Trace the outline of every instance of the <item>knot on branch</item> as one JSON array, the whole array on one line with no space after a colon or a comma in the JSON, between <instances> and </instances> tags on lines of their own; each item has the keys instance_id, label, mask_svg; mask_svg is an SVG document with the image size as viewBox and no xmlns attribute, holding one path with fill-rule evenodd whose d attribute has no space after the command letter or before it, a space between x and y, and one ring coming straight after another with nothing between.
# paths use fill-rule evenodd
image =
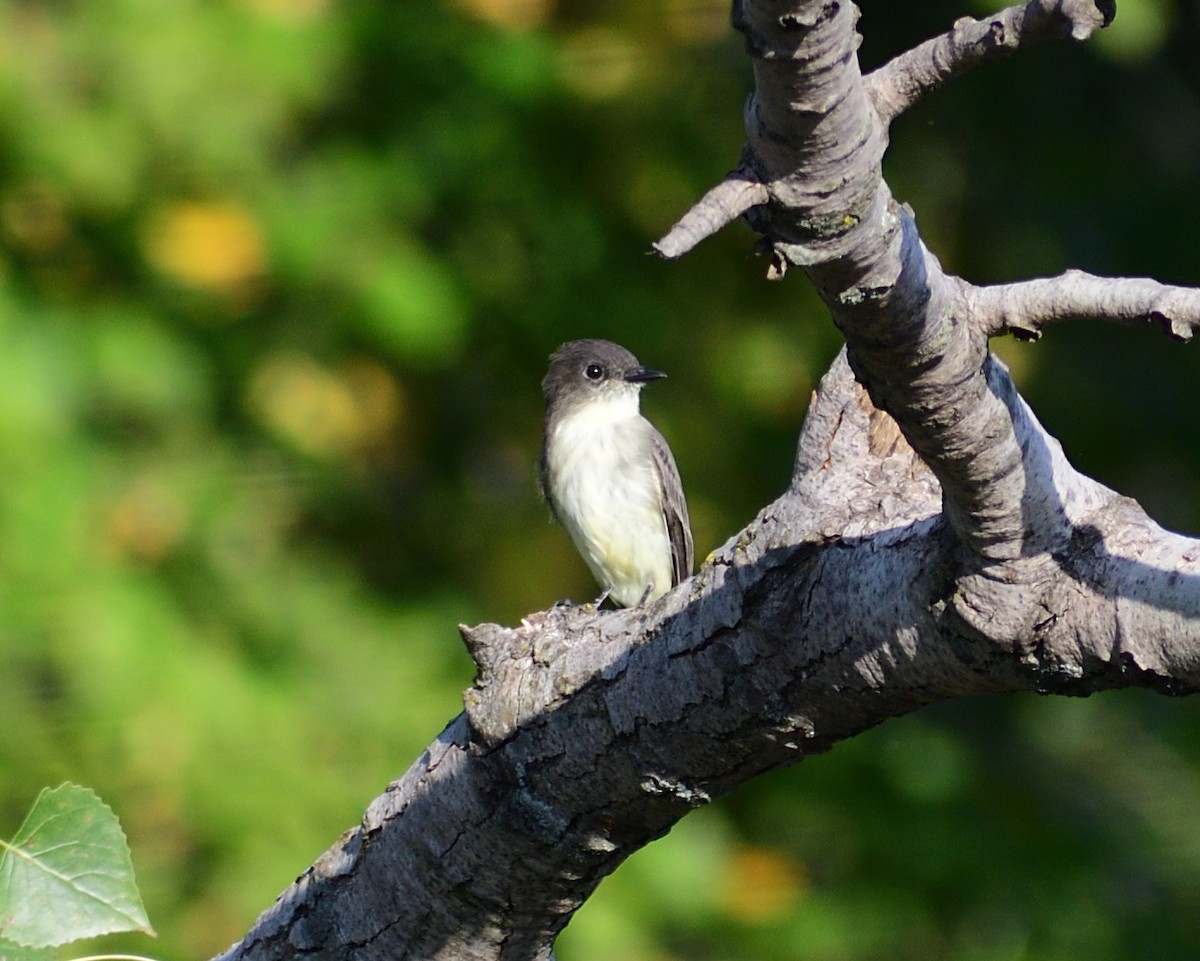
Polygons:
<instances>
[{"instance_id":1,"label":"knot on branch","mask_svg":"<svg viewBox=\"0 0 1200 961\"><path fill-rule=\"evenodd\" d=\"M1116 14L1116 0L1039 0L1038 5L1047 9L1050 15L1065 18L1071 39L1079 42L1086 41L1096 30L1104 28L1111 24Z\"/></svg>"},{"instance_id":2,"label":"knot on branch","mask_svg":"<svg viewBox=\"0 0 1200 961\"><path fill-rule=\"evenodd\" d=\"M533 675L533 637L526 624L517 629L486 623L472 627L460 624L459 632L477 668L475 684L464 692L464 707L470 725L476 737L485 745L494 746L506 740L519 726L530 706L519 694L515 679L522 674Z\"/></svg>"},{"instance_id":3,"label":"knot on branch","mask_svg":"<svg viewBox=\"0 0 1200 961\"><path fill-rule=\"evenodd\" d=\"M475 738L489 748L509 740L522 726L558 707L580 688L598 675L609 676L619 671L633 633L644 625L635 620L639 610L598 611L592 606L561 606L527 616L516 629L493 624L459 627L460 634L478 669L474 684L464 692L465 712Z\"/></svg>"},{"instance_id":4,"label":"knot on branch","mask_svg":"<svg viewBox=\"0 0 1200 961\"><path fill-rule=\"evenodd\" d=\"M1192 339L1194 322L1180 317L1173 313L1169 313L1159 310L1152 310L1149 314L1150 321L1160 326L1167 335L1178 342L1185 343Z\"/></svg>"},{"instance_id":5,"label":"knot on branch","mask_svg":"<svg viewBox=\"0 0 1200 961\"><path fill-rule=\"evenodd\" d=\"M1045 553L985 566L958 578L945 612L952 619L954 632L1008 651L1018 651L1041 623L1047 619L1047 609L1044 600L1061 572L1052 554Z\"/></svg>"},{"instance_id":6,"label":"knot on branch","mask_svg":"<svg viewBox=\"0 0 1200 961\"><path fill-rule=\"evenodd\" d=\"M731 26L745 37L747 55L753 58L768 60L791 59L798 57L798 50L811 32L829 23L841 13L844 5L840 0L826 0L797 7L777 15L764 4L749 4L744 0L734 0L731 13ZM850 3L852 22L857 22L859 15L857 7Z\"/></svg>"}]
</instances>

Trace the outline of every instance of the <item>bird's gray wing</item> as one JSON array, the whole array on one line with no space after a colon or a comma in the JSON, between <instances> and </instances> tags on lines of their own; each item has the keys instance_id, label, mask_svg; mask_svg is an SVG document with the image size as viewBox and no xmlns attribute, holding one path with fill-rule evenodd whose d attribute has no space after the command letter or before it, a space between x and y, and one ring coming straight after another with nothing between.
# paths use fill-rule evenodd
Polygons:
<instances>
[{"instance_id":1,"label":"bird's gray wing","mask_svg":"<svg viewBox=\"0 0 1200 961\"><path fill-rule=\"evenodd\" d=\"M672 549L672 587L691 576L694 558L694 547L686 501L677 467L669 446L657 429L652 429L651 448L654 465L662 491L663 515Z\"/></svg>"},{"instance_id":2,"label":"bird's gray wing","mask_svg":"<svg viewBox=\"0 0 1200 961\"><path fill-rule=\"evenodd\" d=\"M538 466L538 479L539 491L555 520L561 522L550 493L549 472L547 445L544 441L539 457Z\"/></svg>"}]
</instances>

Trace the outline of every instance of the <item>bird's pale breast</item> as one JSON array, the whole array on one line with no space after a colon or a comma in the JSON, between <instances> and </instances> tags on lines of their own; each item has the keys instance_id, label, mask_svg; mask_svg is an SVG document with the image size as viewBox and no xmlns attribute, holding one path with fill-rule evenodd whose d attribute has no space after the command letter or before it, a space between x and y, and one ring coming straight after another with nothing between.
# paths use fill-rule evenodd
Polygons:
<instances>
[{"instance_id":1,"label":"bird's pale breast","mask_svg":"<svg viewBox=\"0 0 1200 961\"><path fill-rule=\"evenodd\" d=\"M671 587L671 546L662 513L660 484L647 448L653 428L638 414L635 393L631 403L621 396L604 403L589 404L559 420L549 441L546 465L551 475L555 509L595 577L620 605L631 606L640 602L649 587L651 599L665 593Z\"/></svg>"}]
</instances>

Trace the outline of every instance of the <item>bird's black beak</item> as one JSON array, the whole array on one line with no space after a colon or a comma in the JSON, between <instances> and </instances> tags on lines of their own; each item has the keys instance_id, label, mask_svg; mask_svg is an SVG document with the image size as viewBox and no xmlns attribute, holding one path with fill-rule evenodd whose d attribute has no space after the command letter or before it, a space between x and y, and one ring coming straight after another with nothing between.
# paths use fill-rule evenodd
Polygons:
<instances>
[{"instance_id":1,"label":"bird's black beak","mask_svg":"<svg viewBox=\"0 0 1200 961\"><path fill-rule=\"evenodd\" d=\"M637 367L625 372L623 379L628 382L639 383L660 379L668 377L665 373L654 369L643 367Z\"/></svg>"}]
</instances>

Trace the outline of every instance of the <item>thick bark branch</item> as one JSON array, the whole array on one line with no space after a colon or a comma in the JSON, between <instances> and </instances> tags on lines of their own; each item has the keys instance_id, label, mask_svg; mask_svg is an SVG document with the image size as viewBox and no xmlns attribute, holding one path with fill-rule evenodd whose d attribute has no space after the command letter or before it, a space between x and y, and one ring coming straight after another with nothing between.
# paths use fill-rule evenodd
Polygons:
<instances>
[{"instance_id":1,"label":"thick bark branch","mask_svg":"<svg viewBox=\"0 0 1200 961\"><path fill-rule=\"evenodd\" d=\"M463 630L481 668L466 709L400 780L372 804L362 822L301 877L222 961L294 958L546 958L555 935L605 874L688 812L768 769L796 762L887 719L947 698L1020 690L1078 694L1140 684L1178 695L1200 690L1200 543L1163 532L1133 504L1074 472L1030 414L1021 418L1023 442L1053 481L1071 525L1070 539L1036 580L996 584L990 619L1019 597L1033 603L1041 617L1026 634L1007 642L981 636L952 612L960 549L941 515L938 484L884 415L872 407L842 358L826 377L807 418L791 488L684 584L651 607L610 612L554 608L513 629L489 625Z\"/></svg>"}]
</instances>

